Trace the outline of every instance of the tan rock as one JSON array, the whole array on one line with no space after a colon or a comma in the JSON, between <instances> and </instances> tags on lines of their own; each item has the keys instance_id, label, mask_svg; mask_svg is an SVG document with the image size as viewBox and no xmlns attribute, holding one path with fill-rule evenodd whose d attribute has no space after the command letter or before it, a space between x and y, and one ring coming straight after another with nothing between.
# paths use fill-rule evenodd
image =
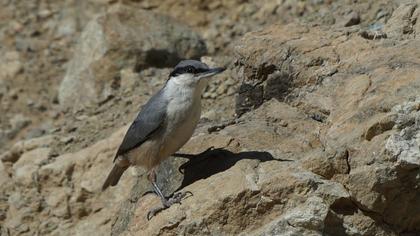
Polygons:
<instances>
[{"instance_id":1,"label":"tan rock","mask_svg":"<svg viewBox=\"0 0 420 236\"><path fill-rule=\"evenodd\" d=\"M417 4L413 3L407 3L405 4L401 4L393 13L391 17L387 23L385 27L385 31L387 34L387 36L399 39L403 38L405 34L406 35L413 34L415 27L417 28L419 27L415 26L418 15Z\"/></svg>"},{"instance_id":2,"label":"tan rock","mask_svg":"<svg viewBox=\"0 0 420 236\"><path fill-rule=\"evenodd\" d=\"M4 166L2 162L0 162L0 186L2 186L10 181L11 181L11 179Z\"/></svg>"},{"instance_id":3,"label":"tan rock","mask_svg":"<svg viewBox=\"0 0 420 236\"><path fill-rule=\"evenodd\" d=\"M144 56L142 51L147 44L135 44L130 39L137 40L148 34L138 34L139 22L145 15L136 15L136 1L123 1L134 7L118 13L112 11L92 21L88 40L83 36L70 66L77 67L78 92L92 97L92 103L100 102L118 86L123 87L124 98L117 97L107 104L93 110L95 119L76 118L92 124L102 121L103 112L114 113L113 120L106 120L107 131L91 128L82 133L66 134L57 139L68 142L75 152L50 157L45 161L29 156L38 156L41 149L56 148L53 143L31 145L20 141L4 155L0 167L0 178L13 174L0 187L0 234L13 235L219 235L395 235L408 232L415 234L419 231L419 134L418 69L418 8L416 4L403 5L391 14L398 1L359 1L348 6L348 1L248 1L240 4L236 1L146 1L139 3L145 8L175 16L202 29L215 62L219 63L219 51L230 51L228 45L236 46L234 63L230 66L236 79L233 84L242 83L237 100L237 114L241 115L235 122L213 123L202 122L195 135L180 152L199 153L214 145L215 149L190 159L171 158L159 168L158 183L167 195L178 189L182 191L190 190L194 195L160 213L150 221L145 220L146 212L161 203L153 194L143 195L150 187L141 170L129 169L117 186L100 193L100 186L112 164L113 156L127 126L98 142L109 130L122 125L121 116L127 115L128 104L134 96L129 88L136 85L136 79L160 70L153 68L148 72L136 75L143 67L160 67L155 57ZM60 74L56 71L46 74L33 68L64 68L65 50L77 34L79 24L91 17L90 11L99 12L116 1L78 1L78 11L69 3L61 12L53 2L48 3L51 15L45 18L23 18L24 25L16 27L12 24L0 33L3 42L19 49L20 57L30 55L36 59L34 65L24 65L15 75L26 71L50 78ZM223 83L215 82L206 95L217 103L220 98L230 102L231 97L222 97L227 90ZM0 9L6 23L9 15L24 16L32 12L25 8L10 9L17 3L11 3ZM17 101L2 100L2 107L21 109L18 82L10 93ZM351 12L360 12L360 25L343 28L342 23ZM158 49L174 48L189 55L188 49L176 47L180 41L175 36L174 44L159 45ZM368 37L358 34L366 27L383 30ZM80 148L75 143L83 139L91 139L87 148ZM307 23L285 23L300 15ZM250 32L239 42L231 40L245 32ZM55 35L52 44L44 40L44 35ZM260 27L268 22L280 23L267 28ZM23 179L14 174L26 169ZM78 128L69 117L66 124ZM37 51L53 55L49 57L40 56ZM33 84L29 80L24 95ZM216 117L222 111L215 105ZM39 31L31 32L35 23ZM252 32L256 25L262 30ZM31 35L31 41L21 35ZM41 3L39 10L47 9ZM215 116L208 112L207 118ZM319 22L310 18L319 17ZM54 61L52 66L45 61ZM55 121L60 123L61 115Z\"/></svg>"},{"instance_id":4,"label":"tan rock","mask_svg":"<svg viewBox=\"0 0 420 236\"><path fill-rule=\"evenodd\" d=\"M324 221L330 205L339 198L345 198L349 196L345 189L338 184L322 180L315 175L296 169L293 173L285 170L293 167L282 162L274 161L261 163L257 160L243 160L236 163L232 168L227 171L216 174L207 179L197 181L184 189L194 192L193 196L185 199L182 205L175 205L159 214L149 222L145 218L146 212L160 202L156 197L146 196L140 200L131 225L125 235L129 235L133 233L152 235L170 235L174 233L173 226L178 234L196 234L202 232L210 234L237 234L241 232L250 232L254 235L260 235L271 232L286 232L279 230L280 225L286 225L289 220L297 224L292 226L298 228L295 232L320 232L324 227ZM308 187L311 183L317 186ZM314 195L308 198L307 194ZM271 219L275 219L270 223Z\"/></svg>"},{"instance_id":5,"label":"tan rock","mask_svg":"<svg viewBox=\"0 0 420 236\"><path fill-rule=\"evenodd\" d=\"M18 182L22 184L27 185L34 183L36 181L36 177L34 175L38 169L40 164L44 161L47 160L50 152L50 148L38 148L25 153L24 153L18 161L13 165L14 173L14 179Z\"/></svg>"},{"instance_id":6,"label":"tan rock","mask_svg":"<svg viewBox=\"0 0 420 236\"><path fill-rule=\"evenodd\" d=\"M104 14L98 16L87 25L82 33L73 58L61 83L58 95L60 104L66 108L79 109L89 105L93 105L106 99L113 94L113 89L118 83L120 70L127 69L138 71L152 66L156 67L173 66L181 58L199 58L205 51L205 45L198 35L183 25L168 17L140 9L122 5L118 5Z\"/></svg>"},{"instance_id":7,"label":"tan rock","mask_svg":"<svg viewBox=\"0 0 420 236\"><path fill-rule=\"evenodd\" d=\"M1 51L0 62L0 80L13 79L14 79L17 74L22 71L23 67L20 58L19 52L15 51Z\"/></svg>"},{"instance_id":8,"label":"tan rock","mask_svg":"<svg viewBox=\"0 0 420 236\"><path fill-rule=\"evenodd\" d=\"M20 158L23 153L30 151L37 148L49 148L52 143L54 139L54 135L46 135L40 137L27 140L22 140L17 142L12 146L10 150L0 155L0 157L1 161L6 162L16 162Z\"/></svg>"}]
</instances>

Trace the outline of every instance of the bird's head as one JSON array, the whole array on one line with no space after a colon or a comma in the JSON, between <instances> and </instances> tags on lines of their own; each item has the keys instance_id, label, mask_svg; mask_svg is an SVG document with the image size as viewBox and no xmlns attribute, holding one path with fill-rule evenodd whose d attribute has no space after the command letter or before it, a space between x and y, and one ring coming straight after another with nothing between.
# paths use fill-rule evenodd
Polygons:
<instances>
[{"instance_id":1,"label":"bird's head","mask_svg":"<svg viewBox=\"0 0 420 236\"><path fill-rule=\"evenodd\" d=\"M174 83L183 86L190 86L205 85L207 80L205 79L222 72L226 69L225 68L219 67L211 68L204 63L194 60L184 60L178 63L170 74L168 82Z\"/></svg>"}]
</instances>

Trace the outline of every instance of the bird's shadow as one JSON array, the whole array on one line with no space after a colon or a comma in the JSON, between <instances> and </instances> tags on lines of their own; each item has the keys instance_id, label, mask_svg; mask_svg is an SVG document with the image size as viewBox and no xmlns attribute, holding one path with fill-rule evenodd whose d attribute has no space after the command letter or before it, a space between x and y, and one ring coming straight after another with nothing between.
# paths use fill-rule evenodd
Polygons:
<instances>
[{"instance_id":1,"label":"bird's shadow","mask_svg":"<svg viewBox=\"0 0 420 236\"><path fill-rule=\"evenodd\" d=\"M196 155L186 154L174 154L173 157L180 157L189 159L177 169L183 174L183 179L180 186L175 190L177 191L201 179L207 178L213 175L227 170L236 164L239 160L250 159L259 160L260 162L273 161L290 161L292 160L281 159L277 159L272 156L269 152L261 151L248 151L244 152L234 153L228 150L221 148L215 149L208 149L208 150Z\"/></svg>"}]
</instances>

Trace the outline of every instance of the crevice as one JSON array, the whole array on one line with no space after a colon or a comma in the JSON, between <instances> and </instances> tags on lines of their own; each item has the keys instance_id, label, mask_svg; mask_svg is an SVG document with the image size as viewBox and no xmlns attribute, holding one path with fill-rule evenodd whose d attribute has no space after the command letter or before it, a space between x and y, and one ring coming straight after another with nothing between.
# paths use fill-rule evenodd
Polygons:
<instances>
[{"instance_id":1,"label":"crevice","mask_svg":"<svg viewBox=\"0 0 420 236\"><path fill-rule=\"evenodd\" d=\"M225 121L218 125L214 125L208 128L207 130L209 134L222 130L227 127L232 125L237 124L237 119L231 119L233 120L229 120Z\"/></svg>"},{"instance_id":2,"label":"crevice","mask_svg":"<svg viewBox=\"0 0 420 236\"><path fill-rule=\"evenodd\" d=\"M351 170L350 160L349 160L350 158L348 149L345 150L345 155L344 157L346 161L347 169L346 174L350 174Z\"/></svg>"}]
</instances>

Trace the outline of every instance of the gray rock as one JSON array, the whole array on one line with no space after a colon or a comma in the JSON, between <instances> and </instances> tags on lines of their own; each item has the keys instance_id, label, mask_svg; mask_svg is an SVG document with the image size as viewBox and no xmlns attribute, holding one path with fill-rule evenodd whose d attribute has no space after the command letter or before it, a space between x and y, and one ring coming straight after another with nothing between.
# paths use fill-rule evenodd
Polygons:
<instances>
[{"instance_id":1,"label":"gray rock","mask_svg":"<svg viewBox=\"0 0 420 236\"><path fill-rule=\"evenodd\" d=\"M150 12L121 5L118 5L105 14L99 16L89 22L81 35L73 57L69 64L66 74L60 86L58 96L60 104L67 108L79 109L96 103L111 95L119 86L121 76L120 69L128 68L137 71L150 67L164 67L173 66L182 58L199 58L205 51L205 44L198 35L185 26L168 17Z\"/></svg>"},{"instance_id":2,"label":"gray rock","mask_svg":"<svg viewBox=\"0 0 420 236\"><path fill-rule=\"evenodd\" d=\"M405 169L410 170L415 169L420 167L420 111L417 110L420 108L420 98L416 102L408 102L404 104L396 106L395 110L398 112L397 124L396 126L403 129L398 133L394 134L389 137L386 143L385 147L396 159L396 166Z\"/></svg>"}]
</instances>

